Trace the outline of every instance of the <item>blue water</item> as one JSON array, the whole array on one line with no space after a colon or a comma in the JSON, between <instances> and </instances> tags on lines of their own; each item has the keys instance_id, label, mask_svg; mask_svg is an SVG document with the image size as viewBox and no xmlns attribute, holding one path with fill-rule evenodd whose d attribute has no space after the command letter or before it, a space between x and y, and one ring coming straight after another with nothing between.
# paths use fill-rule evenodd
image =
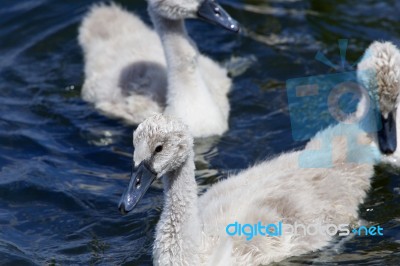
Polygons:
<instances>
[{"instance_id":1,"label":"blue water","mask_svg":"<svg viewBox=\"0 0 400 266\"><path fill-rule=\"evenodd\" d=\"M103 116L79 97L83 80L83 58L77 42L77 28L88 7L98 1L80 0L1 0L0 8L0 265L150 265L153 234L162 206L162 189L159 183L154 184L132 215L121 216L117 209L119 198L128 182L131 163L133 127ZM341 59L337 43L339 39L349 39L347 71L372 40L382 39L400 43L400 17L398 13L400 2L395 0L336 1L306 0L223 0L224 7L243 25L243 34L239 36L198 21L189 21L189 31L201 51L222 63L229 64L233 73L239 67L231 62L236 58L256 58L247 70L234 78L234 86L230 98L232 108L229 131L223 137L199 140L196 146L197 180L202 190L228 174L247 167L255 162L304 145L292 139L285 85L287 79L340 72L314 59L318 50L336 65ZM364 263L370 265L400 265L400 170L387 166L378 166L372 189L360 210L361 216L371 224L379 224L385 229L383 237L357 237L319 252L288 259L282 265L312 264L325 265ZM145 1L125 1L117 2L138 14L148 21Z\"/></svg>"}]
</instances>

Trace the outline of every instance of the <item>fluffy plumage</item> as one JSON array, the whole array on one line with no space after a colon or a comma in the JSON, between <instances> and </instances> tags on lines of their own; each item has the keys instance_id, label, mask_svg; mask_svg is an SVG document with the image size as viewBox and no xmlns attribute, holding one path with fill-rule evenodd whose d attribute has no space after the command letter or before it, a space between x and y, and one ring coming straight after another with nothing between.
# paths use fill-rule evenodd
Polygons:
<instances>
[{"instance_id":1,"label":"fluffy plumage","mask_svg":"<svg viewBox=\"0 0 400 266\"><path fill-rule=\"evenodd\" d=\"M195 18L200 5L203 0L166 0L168 1L162 0L147 0L151 8L156 12L162 16L174 20L179 20L189 18Z\"/></svg>"},{"instance_id":2,"label":"fluffy plumage","mask_svg":"<svg viewBox=\"0 0 400 266\"><path fill-rule=\"evenodd\" d=\"M368 91L374 93L378 99L381 111L383 116L386 118L389 112L396 109L399 101L400 83L400 53L397 47L390 42L379 42L377 41L372 43L366 51L362 59L358 65L358 79L361 85L368 89Z\"/></svg>"},{"instance_id":3,"label":"fluffy plumage","mask_svg":"<svg viewBox=\"0 0 400 266\"><path fill-rule=\"evenodd\" d=\"M341 124L327 129L321 132L307 144L305 150L314 150L319 148L323 139L333 140L332 153L321 154L320 160L332 160L333 168L302 168L299 164L300 160L314 160L301 151L289 152L254 166L214 185L198 199L194 171L192 140L183 123L170 117L156 115L144 121L134 133L134 147L148 147L135 150L135 162L147 161L163 180L165 200L163 212L157 227L153 253L155 265L256 265L265 264L319 249L327 245L332 238L328 235L319 233L313 236L297 236L286 233L279 237L256 236L249 242L242 236L231 237L226 234L225 227L234 222L255 224L260 221L264 224L282 222L290 224L296 222L304 224L319 223L323 226L327 224L351 224L358 222L358 207L363 201L370 186L370 179L373 174L373 163L378 160L378 150L372 138L356 126L350 130ZM160 144L165 147L161 153L153 153L155 146ZM355 137L357 142L348 141L348 137Z\"/></svg>"},{"instance_id":4,"label":"fluffy plumage","mask_svg":"<svg viewBox=\"0 0 400 266\"><path fill-rule=\"evenodd\" d=\"M183 22L184 18L193 17L199 5L199 1L195 0L188 1L176 0L151 0L148 5L158 32L162 37L162 43L156 32L146 25L135 15L131 14L114 4L109 6L103 5L95 5L84 19L79 30L79 42L83 49L85 61L85 80L82 91L82 95L85 100L94 104L97 109L110 116L124 119L128 123L137 124L153 114L163 112L166 107L166 112L184 120L195 137L202 137L221 134L228 129L229 104L227 96L231 86L231 81L227 76L227 71L212 60L200 54L192 40L188 37Z\"/></svg>"},{"instance_id":5,"label":"fluffy plumage","mask_svg":"<svg viewBox=\"0 0 400 266\"><path fill-rule=\"evenodd\" d=\"M368 48L358 66L357 74L359 82L377 101L383 118L388 118L390 112L394 115L396 129L400 122L400 117L398 105L400 100L399 96L400 90L400 52L396 46L390 42L383 42L375 41ZM396 148L393 154L384 157L384 161L395 164L400 164L400 149ZM400 130L397 128L396 137L398 142L400 139Z\"/></svg>"}]
</instances>

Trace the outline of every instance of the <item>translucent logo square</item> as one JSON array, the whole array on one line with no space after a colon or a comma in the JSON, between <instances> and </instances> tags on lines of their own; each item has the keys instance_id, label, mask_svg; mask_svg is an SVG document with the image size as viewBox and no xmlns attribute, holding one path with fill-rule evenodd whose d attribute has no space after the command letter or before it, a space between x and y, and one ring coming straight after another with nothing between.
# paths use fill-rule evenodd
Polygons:
<instances>
[{"instance_id":1,"label":"translucent logo square","mask_svg":"<svg viewBox=\"0 0 400 266\"><path fill-rule=\"evenodd\" d=\"M319 139L320 147L318 150L303 150L299 158L299 166L305 168L327 168L332 167L332 151L334 138L345 137L347 145L353 145L348 147L346 157L349 162L360 163L373 163L370 157L356 156L350 153L355 150L361 151L370 147L364 147L357 141L358 135L365 132L370 133L377 132L381 127L379 107L378 101L376 95L376 80L374 71L367 71L358 74L368 75L372 81L368 90L360 85L357 80L357 72L352 71L333 74L323 75L292 79L288 80L286 84L293 139L299 141L307 140L314 137L317 133L331 125L340 124L340 129L331 134L324 135Z\"/></svg>"}]
</instances>

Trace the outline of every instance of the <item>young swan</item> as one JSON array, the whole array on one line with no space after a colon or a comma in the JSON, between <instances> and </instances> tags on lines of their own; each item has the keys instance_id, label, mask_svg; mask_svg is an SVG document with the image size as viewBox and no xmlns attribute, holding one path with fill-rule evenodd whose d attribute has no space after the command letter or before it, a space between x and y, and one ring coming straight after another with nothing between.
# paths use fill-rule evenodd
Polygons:
<instances>
[{"instance_id":1,"label":"young swan","mask_svg":"<svg viewBox=\"0 0 400 266\"><path fill-rule=\"evenodd\" d=\"M194 172L195 168L193 160L193 139L184 123L167 116L155 115L140 124L134 134L133 142L135 147L134 160L137 169L120 201L119 208L122 213L129 212L134 208L156 177L162 179L164 186L164 206L156 231L153 253L155 265L255 265L266 264L319 249L327 245L332 238L326 232L328 224L350 224L358 221L358 205L362 203L370 186L370 179L373 174L373 164L377 159L378 150L371 138L359 128L355 127L349 132L345 132L341 124L322 131L306 145L306 150L318 149L321 140L325 138L333 140L332 152L319 156L319 160L331 160L332 168L301 168L298 161L309 159L304 151L296 151L283 154L274 159L263 162L214 185L202 196L198 197ZM296 222L305 225L314 224L324 231L305 236L303 230L296 235L285 230L281 236L255 236L248 242L245 235L228 236L225 230L228 225L236 222L240 224L276 224L280 221L292 225ZM347 142L348 134L353 134L357 141Z\"/></svg>"},{"instance_id":2,"label":"young swan","mask_svg":"<svg viewBox=\"0 0 400 266\"><path fill-rule=\"evenodd\" d=\"M358 65L358 71L357 73L359 82L363 87L367 89L372 96L377 98L381 115L382 126L377 135L380 150L384 154L389 155L393 154L393 156L389 156L389 160L396 160L400 158L399 152L397 148L397 139L399 138L397 126L400 122L397 121L400 117L398 113L398 109L400 86L400 52L395 45L389 42L379 42L377 41L372 43L365 53L361 61Z\"/></svg>"},{"instance_id":3,"label":"young swan","mask_svg":"<svg viewBox=\"0 0 400 266\"><path fill-rule=\"evenodd\" d=\"M185 18L201 18L235 32L239 31L238 24L213 0L148 0L148 7L156 32L143 23L137 16L130 14L114 4L110 6L95 5L84 19L79 30L79 42L83 49L85 60L85 80L81 94L85 100L94 103L99 110L110 116L122 118L129 123L137 124L153 114L163 112L179 117L187 124L195 137L203 137L223 134L228 128L228 120L230 108L227 95L232 85L226 70L207 57L200 55L195 44L187 34L184 24Z\"/></svg>"}]
</instances>

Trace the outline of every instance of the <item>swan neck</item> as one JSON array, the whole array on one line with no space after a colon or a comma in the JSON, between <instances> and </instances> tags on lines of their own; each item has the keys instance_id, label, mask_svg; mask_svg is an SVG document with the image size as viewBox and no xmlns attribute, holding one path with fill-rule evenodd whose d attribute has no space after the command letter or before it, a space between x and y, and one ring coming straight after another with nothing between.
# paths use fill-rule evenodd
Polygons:
<instances>
[{"instance_id":1,"label":"swan neck","mask_svg":"<svg viewBox=\"0 0 400 266\"><path fill-rule=\"evenodd\" d=\"M164 205L160 220L157 226L156 234L156 238L153 251L154 255L155 264L160 265L198 265L192 263L199 260L198 254L201 232L198 205L197 186L194 175L195 166L194 165L193 154L191 154L182 167L170 173L163 177L164 193ZM174 254L169 253L174 250Z\"/></svg>"},{"instance_id":2,"label":"swan neck","mask_svg":"<svg viewBox=\"0 0 400 266\"><path fill-rule=\"evenodd\" d=\"M198 59L199 55L198 50L195 44L188 35L183 20L173 20L162 17L154 12L153 12L150 7L149 12L156 30L160 37L165 53L168 69L169 88L176 88L183 84L188 87L185 81L197 81L199 76L198 69Z\"/></svg>"}]
</instances>

